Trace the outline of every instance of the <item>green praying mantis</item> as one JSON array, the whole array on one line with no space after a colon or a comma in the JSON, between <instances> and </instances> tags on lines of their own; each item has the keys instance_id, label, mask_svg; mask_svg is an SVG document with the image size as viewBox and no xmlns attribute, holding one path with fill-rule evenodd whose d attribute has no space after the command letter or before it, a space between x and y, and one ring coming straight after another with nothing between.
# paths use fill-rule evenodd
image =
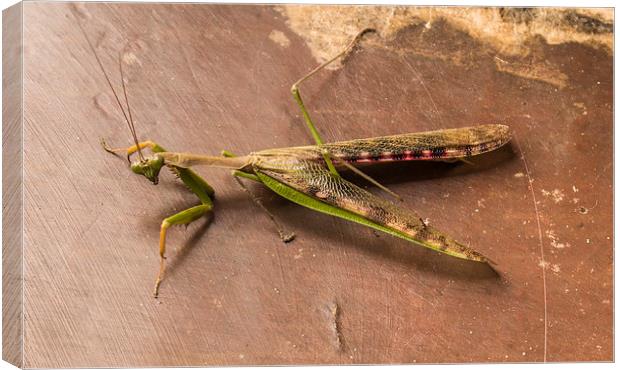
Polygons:
<instances>
[{"instance_id":1,"label":"green praying mantis","mask_svg":"<svg viewBox=\"0 0 620 370\"><path fill-rule=\"evenodd\" d=\"M327 143L323 142L301 98L299 85L331 63L349 53L369 29L360 32L342 52L323 63L292 85L291 92L301 111L316 145L260 150L240 157L223 150L221 157L169 151L154 141L138 141L125 87L121 57L119 65L126 111L86 33L78 22L131 132L134 144L127 148L110 148L102 141L105 150L114 154L125 153L128 159L137 152L138 160L131 163L131 170L157 185L162 167L170 168L201 203L165 218L161 224L159 242L160 265L152 295L157 298L166 267L166 235L171 226L189 224L213 211L214 189L191 168L199 165L228 168L241 187L251 195L256 204L264 210L274 223L282 240L289 243L295 234L285 232L276 218L245 185L241 179L254 181L262 184L278 195L302 206L325 214L351 221L451 256L481 263L491 263L488 258L430 226L415 213L367 191L342 178L338 171L349 169L394 196L399 197L358 169L358 164L397 161L449 161L460 160L494 150L509 142L511 135L507 126L496 124ZM148 149L153 153L146 157L142 151Z\"/></svg>"}]
</instances>

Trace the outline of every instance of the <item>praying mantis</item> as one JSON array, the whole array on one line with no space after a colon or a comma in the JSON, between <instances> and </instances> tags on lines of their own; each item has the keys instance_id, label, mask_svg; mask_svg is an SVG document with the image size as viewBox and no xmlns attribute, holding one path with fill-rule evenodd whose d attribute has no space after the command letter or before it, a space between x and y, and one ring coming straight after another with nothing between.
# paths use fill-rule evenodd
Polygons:
<instances>
[{"instance_id":1,"label":"praying mantis","mask_svg":"<svg viewBox=\"0 0 620 370\"><path fill-rule=\"evenodd\" d=\"M216 156L168 151L158 143L150 140L138 141L124 83L122 60L118 57L126 110L114 88L92 43L78 20L80 27L100 67L131 132L134 144L126 148L111 148L102 140L103 149L113 154L126 153L132 171L157 185L161 169L167 166L198 199L200 203L165 218L161 224L159 240L159 268L152 296L158 297L166 266L166 237L170 227L189 224L212 212L214 191L205 179L192 170L195 165L227 168L242 187L273 221L283 242L290 242L295 234L285 232L276 218L246 186L242 180L251 180L262 184L281 197L309 209L357 223L450 256L480 263L493 263L487 257L429 225L414 212L373 194L342 178L339 171L349 169L392 195L396 195L357 168L358 164L398 161L456 161L498 149L510 141L511 135L507 125L493 124L328 143L324 143L305 106L299 90L301 84L331 63L349 53L364 35L374 30L366 29L359 33L342 52L323 63L292 85L291 92L301 111L305 122L314 140L314 145L259 150L240 157L224 150L221 156ZM138 154L138 161L130 162L133 154ZM142 153L147 149L153 154L147 156Z\"/></svg>"}]
</instances>

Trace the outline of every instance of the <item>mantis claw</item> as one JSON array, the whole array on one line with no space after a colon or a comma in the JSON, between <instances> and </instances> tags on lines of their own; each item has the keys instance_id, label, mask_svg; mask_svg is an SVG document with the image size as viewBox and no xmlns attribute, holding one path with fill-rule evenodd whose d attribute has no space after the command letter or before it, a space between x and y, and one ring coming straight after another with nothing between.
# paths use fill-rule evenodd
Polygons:
<instances>
[{"instance_id":1,"label":"mantis claw","mask_svg":"<svg viewBox=\"0 0 620 370\"><path fill-rule=\"evenodd\" d=\"M112 154L116 156L119 156L118 152L122 152L127 151L127 155L126 157L130 165L131 163L131 153L125 148L112 148L107 145L107 143L104 138L100 138L100 143L103 149L107 152Z\"/></svg>"},{"instance_id":2,"label":"mantis claw","mask_svg":"<svg viewBox=\"0 0 620 370\"><path fill-rule=\"evenodd\" d=\"M158 279L155 284L155 286L153 292L153 298L157 299L159 296L159 288L161 284L161 279Z\"/></svg>"},{"instance_id":3,"label":"mantis claw","mask_svg":"<svg viewBox=\"0 0 620 370\"><path fill-rule=\"evenodd\" d=\"M109 147L106 142L104 138L100 138L100 143L102 147L105 151L114 155L118 155L115 150Z\"/></svg>"}]
</instances>

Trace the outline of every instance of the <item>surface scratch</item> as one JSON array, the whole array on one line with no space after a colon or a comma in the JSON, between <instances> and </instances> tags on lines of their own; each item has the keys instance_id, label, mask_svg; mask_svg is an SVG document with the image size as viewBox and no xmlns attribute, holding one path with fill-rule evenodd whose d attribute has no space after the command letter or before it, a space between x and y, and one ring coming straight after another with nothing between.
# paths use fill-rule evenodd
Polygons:
<instances>
[{"instance_id":1,"label":"surface scratch","mask_svg":"<svg viewBox=\"0 0 620 370\"><path fill-rule=\"evenodd\" d=\"M337 351L341 351L343 346L342 334L340 324L340 307L336 301L329 303L328 308L329 312L331 321L330 327L332 331L334 339L333 343Z\"/></svg>"},{"instance_id":2,"label":"surface scratch","mask_svg":"<svg viewBox=\"0 0 620 370\"><path fill-rule=\"evenodd\" d=\"M525 170L526 175L528 179L528 187L531 193L533 203L536 216L536 221L537 223L541 262L540 265L542 270L543 290L544 314L544 334L543 357L543 362L547 362L547 328L548 324L547 315L547 300L546 277L546 273L547 263L545 262L542 230L540 220L540 214L538 208L534 189L533 188L533 182L525 156L517 139L516 134L514 134L514 141L521 155Z\"/></svg>"},{"instance_id":3,"label":"surface scratch","mask_svg":"<svg viewBox=\"0 0 620 370\"><path fill-rule=\"evenodd\" d=\"M422 77L414 67L403 57L402 58L403 60L407 65L413 73L416 79L419 81L431 103L439 119L438 122L442 124L443 124L443 120L441 116L441 113L438 108L433 98Z\"/></svg>"}]
</instances>

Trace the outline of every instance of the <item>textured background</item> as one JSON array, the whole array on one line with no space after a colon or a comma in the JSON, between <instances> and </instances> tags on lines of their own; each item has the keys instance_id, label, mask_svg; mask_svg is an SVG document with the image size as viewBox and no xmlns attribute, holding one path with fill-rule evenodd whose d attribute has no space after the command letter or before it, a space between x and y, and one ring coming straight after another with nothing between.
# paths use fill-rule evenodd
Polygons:
<instances>
[{"instance_id":1,"label":"textured background","mask_svg":"<svg viewBox=\"0 0 620 370\"><path fill-rule=\"evenodd\" d=\"M185 5L26 3L24 7L25 163L25 367L358 363L576 361L612 360L612 68L610 11L595 14L555 10L565 25L565 38L548 39L535 33L514 34L544 21L533 11L484 10L499 30L494 41L461 22L480 10L451 8L454 14L432 13L429 9L339 8ZM130 145L130 137L96 62L75 20L82 22L119 89L117 56L122 51L131 103L139 136L174 150L216 154L223 148L238 153L267 148L311 143L288 87L363 26L374 25L384 37L372 36L337 69L321 73L301 89L324 139L331 141L487 123L508 124L516 135L512 145L476 161L476 165L432 164L386 165L368 172L405 198L404 205L419 212L435 226L497 261L501 279L484 266L447 257L350 223L303 209L254 186L266 204L299 237L283 246L268 219L238 187L226 170L199 169L217 190L214 218L170 231L169 272L158 301L150 295L157 268L158 229L162 218L197 201L167 173L157 188L128 170L126 162L100 150L100 136L117 146ZM513 33L501 42L504 27ZM367 17L347 18L358 11Z\"/></svg>"}]
</instances>

